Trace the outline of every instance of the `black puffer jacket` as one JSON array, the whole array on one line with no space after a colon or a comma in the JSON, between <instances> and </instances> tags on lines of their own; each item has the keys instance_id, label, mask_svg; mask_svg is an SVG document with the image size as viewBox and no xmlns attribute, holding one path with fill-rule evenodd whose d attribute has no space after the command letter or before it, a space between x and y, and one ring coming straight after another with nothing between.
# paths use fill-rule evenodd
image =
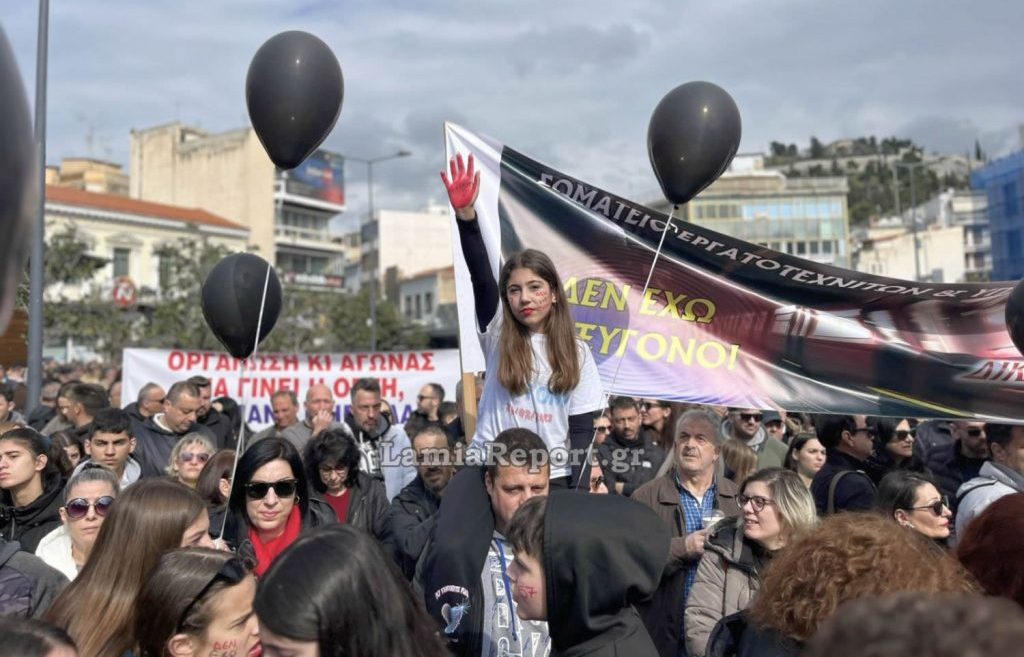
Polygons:
<instances>
[{"instance_id":1,"label":"black puffer jacket","mask_svg":"<svg viewBox=\"0 0 1024 657\"><path fill-rule=\"evenodd\" d=\"M657 657L657 649L633 604L649 598L657 588L669 552L670 534L657 515L647 507L620 496L585 495L574 491L556 490L550 493L545 511L543 556L549 631L553 646L552 656L576 657L589 656Z\"/></svg>"},{"instance_id":2,"label":"black puffer jacket","mask_svg":"<svg viewBox=\"0 0 1024 657\"><path fill-rule=\"evenodd\" d=\"M47 534L61 524L59 510L63 503L62 495L63 483L60 473L52 472L44 482L44 491L40 497L24 507L14 507L9 492L4 491L0 511L0 526L4 540L20 542L22 551L34 553L41 539Z\"/></svg>"},{"instance_id":3,"label":"black puffer jacket","mask_svg":"<svg viewBox=\"0 0 1024 657\"><path fill-rule=\"evenodd\" d=\"M383 538L385 518L389 507L383 483L378 479L370 476L363 472L359 472L356 482L349 490L348 494L352 496L349 502L347 522L379 539Z\"/></svg>"}]
</instances>

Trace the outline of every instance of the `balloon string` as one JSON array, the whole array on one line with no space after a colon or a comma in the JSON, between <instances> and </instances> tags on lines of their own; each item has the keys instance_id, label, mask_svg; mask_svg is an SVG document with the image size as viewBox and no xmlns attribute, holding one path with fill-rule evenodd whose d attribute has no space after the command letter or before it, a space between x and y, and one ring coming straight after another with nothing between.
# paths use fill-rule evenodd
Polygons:
<instances>
[{"instance_id":1,"label":"balloon string","mask_svg":"<svg viewBox=\"0 0 1024 657\"><path fill-rule=\"evenodd\" d=\"M648 273L641 296L641 300L645 298L647 292L667 234L671 226L677 206L673 205L664 228ZM604 400L600 417L605 417L613 389L614 390L625 355L624 347L618 358L612 380L604 394ZM589 464L592 456L597 434L596 428L587 450L585 462ZM586 470L585 467L581 467L580 476L576 483L576 489L581 484L583 475Z\"/></svg>"},{"instance_id":2,"label":"balloon string","mask_svg":"<svg viewBox=\"0 0 1024 657\"><path fill-rule=\"evenodd\" d=\"M241 360L240 373L240 381L244 379L249 359L256 355L260 340L260 334L271 270L271 266L268 261L267 270L261 300L253 351L248 358ZM237 437L235 455L232 467L228 497L229 501L235 482L235 477L240 457L244 449L245 410L244 395L240 407L241 420ZM230 510L226 508L218 539L222 543Z\"/></svg>"}]
</instances>

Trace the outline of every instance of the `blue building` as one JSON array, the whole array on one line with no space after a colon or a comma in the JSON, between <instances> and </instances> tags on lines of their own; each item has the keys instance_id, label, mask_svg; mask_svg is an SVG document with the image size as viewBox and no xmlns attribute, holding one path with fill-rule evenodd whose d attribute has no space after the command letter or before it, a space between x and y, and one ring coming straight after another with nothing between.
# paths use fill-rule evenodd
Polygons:
<instances>
[{"instance_id":1,"label":"blue building","mask_svg":"<svg viewBox=\"0 0 1024 657\"><path fill-rule=\"evenodd\" d=\"M1020 151L993 162L971 173L971 188L985 192L988 200L988 214L990 227L992 256L992 280L1016 280L1024 278L1024 213L1024 151Z\"/></svg>"}]
</instances>

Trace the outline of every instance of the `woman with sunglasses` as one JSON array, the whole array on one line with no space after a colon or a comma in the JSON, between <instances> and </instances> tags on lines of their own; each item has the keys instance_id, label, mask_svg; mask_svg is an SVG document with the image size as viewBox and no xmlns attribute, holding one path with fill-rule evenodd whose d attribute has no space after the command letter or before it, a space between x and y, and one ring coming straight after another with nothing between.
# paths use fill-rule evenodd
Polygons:
<instances>
[{"instance_id":1,"label":"woman with sunglasses","mask_svg":"<svg viewBox=\"0 0 1024 657\"><path fill-rule=\"evenodd\" d=\"M89 558L76 579L57 599L47 613L46 620L66 630L74 640L81 654L93 657L121 657L132 648L136 613L151 611L136 605L138 595L149 574L165 551L180 547L214 547L208 535L209 523L205 505L195 492L181 485L162 478L142 479L121 493L108 511Z\"/></svg>"},{"instance_id":2,"label":"woman with sunglasses","mask_svg":"<svg viewBox=\"0 0 1024 657\"><path fill-rule=\"evenodd\" d=\"M422 609L422 600L417 598L393 561L371 536L348 525L336 525L308 533L302 537L276 562L259 582L254 605L259 619L264 657L393 657L442 657L450 654L439 640L435 625ZM367 615L367 609L374 609L372 618Z\"/></svg>"},{"instance_id":3,"label":"woman with sunglasses","mask_svg":"<svg viewBox=\"0 0 1024 657\"><path fill-rule=\"evenodd\" d=\"M119 483L113 472L97 464L87 464L68 481L63 493L64 505L59 509L62 525L45 536L40 542L35 553L47 564L63 573L70 581L74 580L89 558L103 522L120 489Z\"/></svg>"},{"instance_id":4,"label":"woman with sunglasses","mask_svg":"<svg viewBox=\"0 0 1024 657\"><path fill-rule=\"evenodd\" d=\"M135 626L136 657L194 657L219 656L255 657L260 654L259 630L253 607L256 583L248 564L231 553L205 549L192 548L167 552L149 577L138 598L138 606L147 612L138 616Z\"/></svg>"},{"instance_id":5,"label":"woman with sunglasses","mask_svg":"<svg viewBox=\"0 0 1024 657\"><path fill-rule=\"evenodd\" d=\"M951 533L950 527L952 516L948 500L940 492L933 481L925 475L897 469L883 477L878 488L876 502L878 510L905 528L911 529L931 539L944 548Z\"/></svg>"},{"instance_id":6,"label":"woman with sunglasses","mask_svg":"<svg viewBox=\"0 0 1024 657\"><path fill-rule=\"evenodd\" d=\"M347 426L322 432L307 445L304 461L308 478L314 490L334 511L339 521L350 524L380 538L384 531L384 520L389 508L389 504L383 482L365 473L360 470L360 451Z\"/></svg>"},{"instance_id":7,"label":"woman with sunglasses","mask_svg":"<svg viewBox=\"0 0 1024 657\"><path fill-rule=\"evenodd\" d=\"M720 523L708 538L685 609L685 638L689 657L704 657L712 631L721 618L745 609L760 587L760 574L777 552L810 532L817 522L814 500L810 492L797 474L782 468L767 468L747 477L738 499L743 515L739 520Z\"/></svg>"},{"instance_id":8,"label":"woman with sunglasses","mask_svg":"<svg viewBox=\"0 0 1024 657\"><path fill-rule=\"evenodd\" d=\"M167 472L172 479L191 488L195 488L202 470L216 450L212 442L205 435L198 433L188 433L179 440L172 449Z\"/></svg>"},{"instance_id":9,"label":"woman with sunglasses","mask_svg":"<svg viewBox=\"0 0 1024 657\"><path fill-rule=\"evenodd\" d=\"M914 454L916 420L904 418L900 419L877 417L868 417L867 426L872 429L872 439L874 443L874 453L866 462L866 471L877 485L886 474L897 470L903 470L922 473L927 473L925 466Z\"/></svg>"},{"instance_id":10,"label":"woman with sunglasses","mask_svg":"<svg viewBox=\"0 0 1024 657\"><path fill-rule=\"evenodd\" d=\"M278 556L295 541L303 530L337 522L337 516L327 503L311 495L302 461L296 448L286 440L275 437L258 441L245 451L239 460L228 504L229 515L223 539L242 556L255 562L255 575L262 576Z\"/></svg>"},{"instance_id":11,"label":"woman with sunglasses","mask_svg":"<svg viewBox=\"0 0 1024 657\"><path fill-rule=\"evenodd\" d=\"M54 450L49 439L31 428L21 427L6 432L0 438L0 522L0 536L9 541L18 541L24 551L34 553L41 539L62 523L59 512L62 502L63 480L55 459L50 456Z\"/></svg>"}]
</instances>

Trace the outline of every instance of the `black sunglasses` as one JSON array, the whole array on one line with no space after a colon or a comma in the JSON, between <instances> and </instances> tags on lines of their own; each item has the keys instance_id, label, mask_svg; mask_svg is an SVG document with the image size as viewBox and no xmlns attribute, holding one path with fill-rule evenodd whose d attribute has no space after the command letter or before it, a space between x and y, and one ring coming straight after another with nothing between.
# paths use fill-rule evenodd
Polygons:
<instances>
[{"instance_id":1,"label":"black sunglasses","mask_svg":"<svg viewBox=\"0 0 1024 657\"><path fill-rule=\"evenodd\" d=\"M936 501L931 504L917 507L911 507L911 510L917 510L930 509L935 516L942 516L944 509L949 508L949 499L944 495L942 498Z\"/></svg>"},{"instance_id":2,"label":"black sunglasses","mask_svg":"<svg viewBox=\"0 0 1024 657\"><path fill-rule=\"evenodd\" d=\"M96 514L101 517L104 517L111 506L114 502L114 498L110 496L102 496L94 502L90 502L84 498L75 498L69 501L65 505L65 511L69 518L78 520L85 517L91 508L95 509Z\"/></svg>"},{"instance_id":3,"label":"black sunglasses","mask_svg":"<svg viewBox=\"0 0 1024 657\"><path fill-rule=\"evenodd\" d=\"M756 422L760 422L763 416L759 413L741 413L740 416L741 420L745 422L753 421Z\"/></svg>"},{"instance_id":4,"label":"black sunglasses","mask_svg":"<svg viewBox=\"0 0 1024 657\"><path fill-rule=\"evenodd\" d=\"M916 435L916 430L912 429L910 430L896 430L894 436L896 441L904 441L909 438L913 439Z\"/></svg>"},{"instance_id":5,"label":"black sunglasses","mask_svg":"<svg viewBox=\"0 0 1024 657\"><path fill-rule=\"evenodd\" d=\"M265 498L272 488L279 498L288 498L295 494L297 487L297 481L294 479L287 479L274 482L250 482L245 485L245 490L248 497L253 500L261 500Z\"/></svg>"},{"instance_id":6,"label":"black sunglasses","mask_svg":"<svg viewBox=\"0 0 1024 657\"><path fill-rule=\"evenodd\" d=\"M242 559L235 557L231 557L223 563L218 571L214 575L192 599L183 611L178 620L175 631L176 633L181 631L189 614L195 607L208 593L215 583L222 580L230 585L238 584L249 574L250 570Z\"/></svg>"},{"instance_id":7,"label":"black sunglasses","mask_svg":"<svg viewBox=\"0 0 1024 657\"><path fill-rule=\"evenodd\" d=\"M969 437L976 438L981 436L984 432L984 430L980 428L967 428L966 433Z\"/></svg>"}]
</instances>

